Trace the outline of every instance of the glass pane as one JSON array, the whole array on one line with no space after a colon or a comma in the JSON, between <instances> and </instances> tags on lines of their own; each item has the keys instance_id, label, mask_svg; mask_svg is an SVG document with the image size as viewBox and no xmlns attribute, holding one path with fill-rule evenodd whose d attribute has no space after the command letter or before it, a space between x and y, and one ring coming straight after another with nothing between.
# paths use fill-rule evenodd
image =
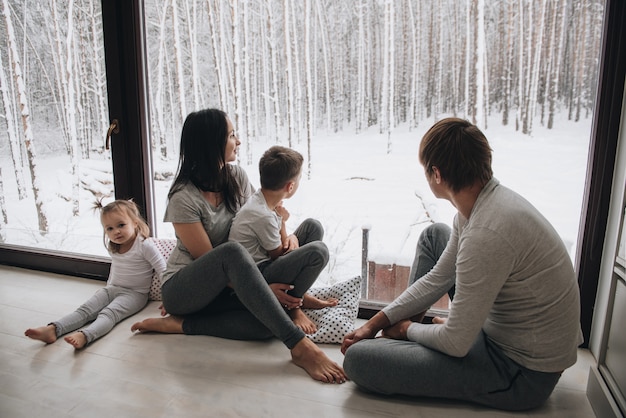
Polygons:
<instances>
[{"instance_id":1,"label":"glass pane","mask_svg":"<svg viewBox=\"0 0 626 418\"><path fill-rule=\"evenodd\" d=\"M146 0L153 140L156 152L157 214L162 218L169 186L176 168L181 124L187 112L213 106L227 111L242 141L238 161L258 187L258 161L263 151L277 143L298 149L305 157L305 171L298 193L284 205L292 214L287 226L293 228L306 217L315 217L324 224L331 260L319 284L342 281L362 273L363 227L369 228L368 261L375 271L393 270L399 282L405 281L419 233L431 222L451 223L455 212L450 203L433 198L416 155L421 137L434 122L449 115L467 118L483 129L494 149L494 175L505 185L524 195L552 222L574 257L577 238L596 89L604 3L595 0L535 2L467 1L306 1L302 2L194 0L173 3L163 0ZM173 237L170 224L158 227L162 236ZM369 294L371 300L390 301L390 295ZM398 283L397 292L407 285Z\"/></svg>"},{"instance_id":2,"label":"glass pane","mask_svg":"<svg viewBox=\"0 0 626 418\"><path fill-rule=\"evenodd\" d=\"M3 15L0 27L0 77L2 113L0 135L0 204L3 216L0 223L0 241L9 244L95 255L106 255L99 218L92 210L93 202L99 198L113 198L112 166L109 153L105 149L108 115L100 4L98 0L60 2L52 1L36 2L2 2Z\"/></svg>"}]
</instances>

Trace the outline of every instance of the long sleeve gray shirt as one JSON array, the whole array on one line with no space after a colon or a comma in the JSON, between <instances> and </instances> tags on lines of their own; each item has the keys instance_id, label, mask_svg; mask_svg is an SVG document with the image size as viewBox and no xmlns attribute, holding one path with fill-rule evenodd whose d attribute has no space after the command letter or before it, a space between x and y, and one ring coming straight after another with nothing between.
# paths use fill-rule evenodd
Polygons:
<instances>
[{"instance_id":1,"label":"long sleeve gray shirt","mask_svg":"<svg viewBox=\"0 0 626 418\"><path fill-rule=\"evenodd\" d=\"M545 372L562 371L576 362L577 348L582 341L580 322L579 291L571 260L561 239L549 222L527 201L518 194L503 186L494 178L482 190L467 220L460 213L455 217L450 241L435 267L383 310L392 324L427 309L455 283L457 287L447 322L440 325L411 324L408 331L408 339L453 356L461 357L466 355L482 329L510 358L529 369Z\"/></svg>"}]
</instances>

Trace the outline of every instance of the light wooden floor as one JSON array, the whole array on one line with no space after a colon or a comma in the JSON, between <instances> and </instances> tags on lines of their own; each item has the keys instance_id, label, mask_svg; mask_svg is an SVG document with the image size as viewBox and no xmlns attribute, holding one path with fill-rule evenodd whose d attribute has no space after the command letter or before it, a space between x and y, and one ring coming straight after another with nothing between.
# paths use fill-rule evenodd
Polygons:
<instances>
[{"instance_id":1,"label":"light wooden floor","mask_svg":"<svg viewBox=\"0 0 626 418\"><path fill-rule=\"evenodd\" d=\"M102 286L101 282L0 266L0 418L27 417L151 417L447 417L594 417L585 393L589 366L595 361L587 350L580 350L579 363L565 372L555 391L545 406L530 413L511 414L462 403L378 397L361 393L353 383L329 385L314 381L301 369L291 363L288 352L280 342L240 342L201 336L163 335L132 335L130 325L140 319L157 315L158 302L153 302L141 312L117 325L111 333L82 350L76 351L61 339L54 344L46 345L23 336L26 328L43 325L73 310ZM323 345L324 351L337 362L342 363L342 355L336 345Z\"/></svg>"}]
</instances>

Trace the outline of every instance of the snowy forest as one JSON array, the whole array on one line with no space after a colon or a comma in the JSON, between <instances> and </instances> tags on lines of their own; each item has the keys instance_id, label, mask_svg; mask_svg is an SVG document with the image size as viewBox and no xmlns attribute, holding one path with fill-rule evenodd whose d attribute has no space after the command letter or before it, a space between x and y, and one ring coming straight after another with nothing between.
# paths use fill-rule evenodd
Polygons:
<instances>
[{"instance_id":1,"label":"snowy forest","mask_svg":"<svg viewBox=\"0 0 626 418\"><path fill-rule=\"evenodd\" d=\"M184 118L191 111L208 107L223 108L230 116L242 141L240 164L255 166L254 142L300 147L305 155L308 180L320 154L314 152L316 139L325 134L354 138L373 128L384 145L383 153L392 153L397 130L411 130L444 116L466 117L485 130L496 122L531 138L537 128L558 129L559 120L577 121L590 118L594 109L604 4L601 0L346 0L144 0L149 83L151 137L154 159L175 169L178 157L177 143ZM103 138L109 126L100 0L0 0L2 16L0 23L0 175L0 242L61 247L51 236L80 229L72 219L82 217L95 197L112 195L111 169ZM57 157L52 175L43 161ZM92 227L91 236L101 232Z\"/></svg>"}]
</instances>

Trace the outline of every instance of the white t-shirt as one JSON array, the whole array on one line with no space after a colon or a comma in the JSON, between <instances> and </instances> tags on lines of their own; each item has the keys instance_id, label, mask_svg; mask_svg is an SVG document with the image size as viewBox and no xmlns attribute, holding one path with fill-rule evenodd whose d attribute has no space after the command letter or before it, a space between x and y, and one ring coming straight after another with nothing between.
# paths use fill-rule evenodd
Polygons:
<instances>
[{"instance_id":1,"label":"white t-shirt","mask_svg":"<svg viewBox=\"0 0 626 418\"><path fill-rule=\"evenodd\" d=\"M257 264L271 259L267 253L283 245L280 234L282 222L282 217L273 210L270 209L261 190L257 190L235 216L230 231L229 240L240 242L252 256Z\"/></svg>"},{"instance_id":2,"label":"white t-shirt","mask_svg":"<svg viewBox=\"0 0 626 418\"><path fill-rule=\"evenodd\" d=\"M110 253L112 260L109 276L107 284L131 289L144 294L149 293L153 272L156 272L159 277L162 277L166 267L166 262L151 238L146 239L142 236L138 235L135 240L132 247L124 254L114 253Z\"/></svg>"}]
</instances>

